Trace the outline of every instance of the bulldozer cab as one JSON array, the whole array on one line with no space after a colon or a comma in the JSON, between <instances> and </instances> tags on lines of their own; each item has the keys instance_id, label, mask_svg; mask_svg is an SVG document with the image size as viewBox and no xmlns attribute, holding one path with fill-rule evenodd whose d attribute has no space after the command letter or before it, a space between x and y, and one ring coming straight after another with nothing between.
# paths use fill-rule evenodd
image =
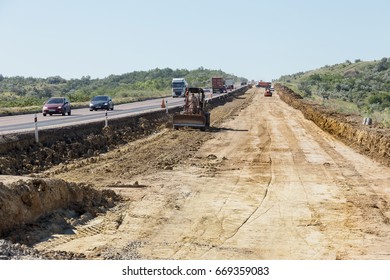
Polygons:
<instances>
[{"instance_id":1,"label":"bulldozer cab","mask_svg":"<svg viewBox=\"0 0 390 280\"><path fill-rule=\"evenodd\" d=\"M202 88L187 88L187 91L185 97L185 101L184 112L185 110L187 114L198 114L201 112L205 110L205 96L204 92Z\"/></svg>"}]
</instances>

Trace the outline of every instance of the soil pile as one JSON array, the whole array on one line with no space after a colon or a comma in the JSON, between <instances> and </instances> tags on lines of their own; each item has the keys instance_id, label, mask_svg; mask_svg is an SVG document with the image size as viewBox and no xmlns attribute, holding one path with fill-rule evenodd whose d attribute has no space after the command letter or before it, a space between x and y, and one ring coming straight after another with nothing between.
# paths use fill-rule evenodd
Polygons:
<instances>
[{"instance_id":1,"label":"soil pile","mask_svg":"<svg viewBox=\"0 0 390 280\"><path fill-rule=\"evenodd\" d=\"M99 213L103 213L114 206L120 201L120 197L110 190L100 190L96 189L91 185L71 183L58 179L46 179L6 176L1 176L0 189L0 220L2 221L0 225L0 236L16 242L22 242L26 244L30 244L50 234L61 232L66 228L72 228L72 220L78 219L83 215L90 218L94 217ZM25 227L36 227L40 233L36 234L24 235ZM40 225L30 226L36 223Z\"/></svg>"}]
</instances>

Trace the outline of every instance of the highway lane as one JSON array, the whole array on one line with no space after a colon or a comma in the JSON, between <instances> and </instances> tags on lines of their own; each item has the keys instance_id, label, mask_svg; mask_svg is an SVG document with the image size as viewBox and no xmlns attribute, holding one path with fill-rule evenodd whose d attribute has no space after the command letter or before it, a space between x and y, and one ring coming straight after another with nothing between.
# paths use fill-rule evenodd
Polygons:
<instances>
[{"instance_id":1,"label":"highway lane","mask_svg":"<svg viewBox=\"0 0 390 280\"><path fill-rule=\"evenodd\" d=\"M106 111L102 110L96 111L89 111L89 108L82 108L80 109L72 109L71 116L53 115L44 117L41 113L37 114L37 122L39 130L58 127L62 127L79 124L100 121L104 122ZM134 115L147 112L162 110L161 108L162 100L165 99L168 109L185 105L184 104L184 98L178 98L167 97L163 98L160 98L136 102L118 105L114 105L114 110L107 112L108 121L111 119ZM8 116L0 117L0 135L4 135L17 132L31 131L35 129L35 124L34 122L35 114L24 114L22 115ZM206 99L215 98L225 94L214 94L206 93Z\"/></svg>"},{"instance_id":2,"label":"highway lane","mask_svg":"<svg viewBox=\"0 0 390 280\"><path fill-rule=\"evenodd\" d=\"M37 121L39 130L57 127L61 127L78 124L100 121L104 121L106 112L105 110L89 111L89 108L83 108L79 109L72 109L72 113L71 116L53 115L44 117L41 113L37 114ZM114 106L114 110L107 112L108 119L118 118L138 114L140 113L161 110L161 105L163 99L167 102L168 109L184 105L184 98L177 98L167 97L167 98L160 98L143 101L124 104ZM8 116L0 117L0 134L7 134L15 132L29 131L35 129L35 124L34 122L35 114L24 114L22 115Z\"/></svg>"}]
</instances>

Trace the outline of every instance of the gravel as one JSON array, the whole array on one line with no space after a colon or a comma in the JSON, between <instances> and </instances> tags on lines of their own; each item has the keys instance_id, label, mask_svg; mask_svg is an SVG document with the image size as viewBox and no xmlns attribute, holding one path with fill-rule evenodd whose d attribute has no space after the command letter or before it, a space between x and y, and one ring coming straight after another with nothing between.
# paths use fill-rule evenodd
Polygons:
<instances>
[{"instance_id":1,"label":"gravel","mask_svg":"<svg viewBox=\"0 0 390 280\"><path fill-rule=\"evenodd\" d=\"M48 259L53 260L75 260L86 259L85 255L81 254L77 254L60 251L39 251L22 244L17 243L13 243L7 240L1 239L0 242L0 260L44 260Z\"/></svg>"}]
</instances>

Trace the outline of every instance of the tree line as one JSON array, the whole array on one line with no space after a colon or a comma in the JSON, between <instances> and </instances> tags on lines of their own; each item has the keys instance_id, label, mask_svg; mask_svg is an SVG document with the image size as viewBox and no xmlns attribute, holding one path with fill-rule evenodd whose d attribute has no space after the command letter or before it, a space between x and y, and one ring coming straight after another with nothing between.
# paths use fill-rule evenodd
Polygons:
<instances>
[{"instance_id":1,"label":"tree line","mask_svg":"<svg viewBox=\"0 0 390 280\"><path fill-rule=\"evenodd\" d=\"M65 79L59 76L53 76L45 78L38 78L17 76L13 77L5 77L0 74L0 108L15 107L40 106L47 99L54 96L65 96L69 98L71 102L86 102L96 95L109 95L115 98L137 97L137 98L157 96L167 96L170 92L172 78L184 77L192 87L211 87L211 79L213 76L228 77L233 77L237 82L241 79L234 75L225 73L221 70L212 70L201 67L195 70L179 69L174 70L169 68L160 69L158 68L147 71L136 71L119 75L113 75L100 79L99 78L93 79L89 76L84 76L79 79Z\"/></svg>"}]
</instances>

